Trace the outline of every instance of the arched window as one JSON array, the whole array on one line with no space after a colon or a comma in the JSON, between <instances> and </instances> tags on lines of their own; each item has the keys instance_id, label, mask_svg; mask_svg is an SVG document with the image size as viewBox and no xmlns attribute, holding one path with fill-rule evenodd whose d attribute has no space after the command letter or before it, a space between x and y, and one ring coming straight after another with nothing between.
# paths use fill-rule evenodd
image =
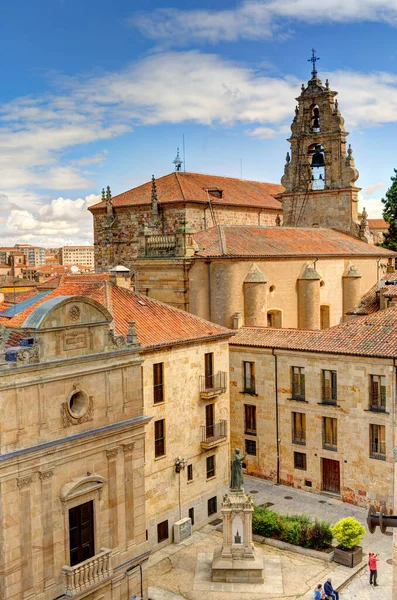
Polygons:
<instances>
[{"instance_id":1,"label":"arched window","mask_svg":"<svg viewBox=\"0 0 397 600\"><path fill-rule=\"evenodd\" d=\"M282 326L282 311L278 310L271 310L267 312L267 326L270 327L274 327L281 328Z\"/></svg>"},{"instance_id":2,"label":"arched window","mask_svg":"<svg viewBox=\"0 0 397 600\"><path fill-rule=\"evenodd\" d=\"M321 144L313 144L309 146L308 153L311 157L312 184L312 190L321 190L325 188L325 158L324 149Z\"/></svg>"},{"instance_id":3,"label":"arched window","mask_svg":"<svg viewBox=\"0 0 397 600\"><path fill-rule=\"evenodd\" d=\"M330 327L330 307L327 305L321 305L320 308L320 328L322 329L326 329Z\"/></svg>"},{"instance_id":4,"label":"arched window","mask_svg":"<svg viewBox=\"0 0 397 600\"><path fill-rule=\"evenodd\" d=\"M318 105L312 105L311 110L311 119L312 129L314 133L320 132L320 111Z\"/></svg>"}]
</instances>

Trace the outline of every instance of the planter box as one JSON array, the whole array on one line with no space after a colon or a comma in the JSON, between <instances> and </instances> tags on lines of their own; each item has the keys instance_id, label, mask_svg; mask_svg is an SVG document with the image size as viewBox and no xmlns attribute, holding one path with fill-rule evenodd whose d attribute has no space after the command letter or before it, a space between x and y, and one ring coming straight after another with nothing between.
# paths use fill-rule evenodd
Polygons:
<instances>
[{"instance_id":1,"label":"planter box","mask_svg":"<svg viewBox=\"0 0 397 600\"><path fill-rule=\"evenodd\" d=\"M295 545L279 540L272 538L267 538L253 534L253 540L273 547L304 555L313 558L322 560L327 562L331 562L334 558L334 549L332 548L329 552L316 550Z\"/></svg>"},{"instance_id":2,"label":"planter box","mask_svg":"<svg viewBox=\"0 0 397 600\"><path fill-rule=\"evenodd\" d=\"M357 566L362 560L362 547L358 546L355 550L344 550L337 546L334 551L334 562L338 563L351 568Z\"/></svg>"}]
</instances>

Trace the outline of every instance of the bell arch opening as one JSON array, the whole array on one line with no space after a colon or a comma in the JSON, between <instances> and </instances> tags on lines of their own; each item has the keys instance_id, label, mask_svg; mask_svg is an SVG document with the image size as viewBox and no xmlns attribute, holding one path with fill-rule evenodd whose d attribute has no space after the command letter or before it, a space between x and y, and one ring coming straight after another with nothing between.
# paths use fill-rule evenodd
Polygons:
<instances>
[{"instance_id":1,"label":"bell arch opening","mask_svg":"<svg viewBox=\"0 0 397 600\"><path fill-rule=\"evenodd\" d=\"M311 181L313 190L321 190L325 188L325 154L323 146L320 144L311 144L308 149L308 154L311 155Z\"/></svg>"},{"instance_id":2,"label":"bell arch opening","mask_svg":"<svg viewBox=\"0 0 397 600\"><path fill-rule=\"evenodd\" d=\"M320 110L317 104L311 106L311 116L312 132L317 133L321 131L320 116Z\"/></svg>"}]
</instances>

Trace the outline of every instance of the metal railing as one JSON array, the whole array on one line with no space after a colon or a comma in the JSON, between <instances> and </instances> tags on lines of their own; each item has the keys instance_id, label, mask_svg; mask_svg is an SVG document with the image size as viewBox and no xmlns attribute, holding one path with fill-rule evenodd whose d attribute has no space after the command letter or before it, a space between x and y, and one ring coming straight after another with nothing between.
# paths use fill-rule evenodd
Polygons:
<instances>
[{"instance_id":1,"label":"metal railing","mask_svg":"<svg viewBox=\"0 0 397 600\"><path fill-rule=\"evenodd\" d=\"M370 397L370 410L382 412L386 412L386 396L384 395L380 395L382 396L371 394Z\"/></svg>"},{"instance_id":2,"label":"metal railing","mask_svg":"<svg viewBox=\"0 0 397 600\"><path fill-rule=\"evenodd\" d=\"M72 597L78 594L82 591L89 588L94 585L111 577L112 573L111 562L111 556L112 550L104 548L100 548L100 553L72 567L66 565L62 567L62 571L65 581L65 594Z\"/></svg>"},{"instance_id":3,"label":"metal railing","mask_svg":"<svg viewBox=\"0 0 397 600\"><path fill-rule=\"evenodd\" d=\"M385 442L373 442L371 443L370 444L370 456L371 458L375 458L381 460L386 460L386 446Z\"/></svg>"},{"instance_id":4,"label":"metal railing","mask_svg":"<svg viewBox=\"0 0 397 600\"><path fill-rule=\"evenodd\" d=\"M296 444L305 445L306 443L306 432L305 430L293 429L292 434L292 442Z\"/></svg>"},{"instance_id":5,"label":"metal railing","mask_svg":"<svg viewBox=\"0 0 397 600\"><path fill-rule=\"evenodd\" d=\"M222 371L220 371L215 374L209 375L200 375L200 393L206 393L216 390L220 393L226 391L227 373Z\"/></svg>"},{"instance_id":6,"label":"metal railing","mask_svg":"<svg viewBox=\"0 0 397 600\"><path fill-rule=\"evenodd\" d=\"M323 434L323 449L325 449L333 451L337 451L337 436L333 435L328 435L324 433Z\"/></svg>"},{"instance_id":7,"label":"metal railing","mask_svg":"<svg viewBox=\"0 0 397 600\"><path fill-rule=\"evenodd\" d=\"M219 422L209 425L201 426L201 441L208 444L227 437L227 420L220 420Z\"/></svg>"}]
</instances>

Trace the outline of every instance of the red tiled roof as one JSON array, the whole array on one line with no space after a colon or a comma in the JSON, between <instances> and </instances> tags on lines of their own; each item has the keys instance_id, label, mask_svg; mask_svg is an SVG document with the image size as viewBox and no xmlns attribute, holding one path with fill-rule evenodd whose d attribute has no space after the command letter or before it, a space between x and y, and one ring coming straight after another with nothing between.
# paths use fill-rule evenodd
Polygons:
<instances>
[{"instance_id":1,"label":"red tiled roof","mask_svg":"<svg viewBox=\"0 0 397 600\"><path fill-rule=\"evenodd\" d=\"M227 226L221 225L207 230L195 233L194 238L200 247L195 256L207 257L228 256L251 257L281 257L298 256L302 257L335 256L393 256L393 252L377 246L371 245L350 236L331 229L311 228L276 227L238 226Z\"/></svg>"},{"instance_id":2,"label":"red tiled roof","mask_svg":"<svg viewBox=\"0 0 397 600\"><path fill-rule=\"evenodd\" d=\"M397 308L392 307L367 317L358 317L352 320L321 331L314 331L252 327L242 328L230 342L234 346L250 346L325 353L364 356L397 358Z\"/></svg>"},{"instance_id":3,"label":"red tiled roof","mask_svg":"<svg viewBox=\"0 0 397 600\"><path fill-rule=\"evenodd\" d=\"M346 314L351 315L367 315L372 314L379 311L380 305L379 295L378 290L378 283L376 283L363 295L361 299L360 304L353 309L347 312ZM382 276L380 280L386 280L393 281L397 280L397 272L392 273L387 273ZM382 288L383 290L387 289L387 286Z\"/></svg>"},{"instance_id":4,"label":"red tiled roof","mask_svg":"<svg viewBox=\"0 0 397 600\"><path fill-rule=\"evenodd\" d=\"M188 202L208 203L207 189L217 189L222 190L222 198L217 198L209 195L212 205L231 205L274 209L281 211L281 201L274 199L274 194L281 193L284 189L282 185L233 178L194 173L180 172L175 172L156 179L157 196L160 204ZM114 207L145 205L149 205L151 201L151 195L152 185L150 181L142 185L115 196L112 200ZM90 211L107 207L105 201L89 207Z\"/></svg>"},{"instance_id":5,"label":"red tiled roof","mask_svg":"<svg viewBox=\"0 0 397 600\"><path fill-rule=\"evenodd\" d=\"M384 229L388 229L390 224L383 219L368 219L368 224L370 229L379 228Z\"/></svg>"},{"instance_id":6,"label":"red tiled roof","mask_svg":"<svg viewBox=\"0 0 397 600\"><path fill-rule=\"evenodd\" d=\"M144 347L164 346L220 336L227 337L233 335L232 331L218 325L209 322L184 311L147 297L139 295L114 285L108 281L109 274L87 275L81 275L63 276L59 287L45 296L16 316L9 319L0 316L0 323L9 328L21 327L28 315L32 313L37 306L53 297L60 296L87 296L97 301L107 308L113 316L115 333L126 335L129 328L128 322L135 321L135 328L139 342Z\"/></svg>"}]
</instances>

